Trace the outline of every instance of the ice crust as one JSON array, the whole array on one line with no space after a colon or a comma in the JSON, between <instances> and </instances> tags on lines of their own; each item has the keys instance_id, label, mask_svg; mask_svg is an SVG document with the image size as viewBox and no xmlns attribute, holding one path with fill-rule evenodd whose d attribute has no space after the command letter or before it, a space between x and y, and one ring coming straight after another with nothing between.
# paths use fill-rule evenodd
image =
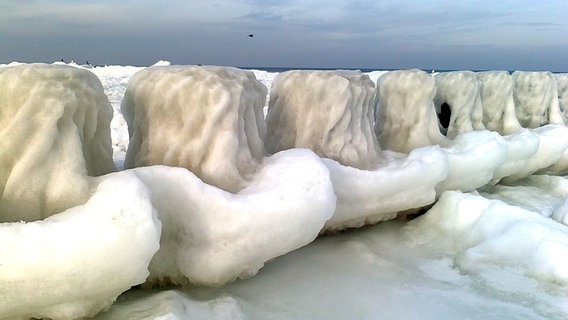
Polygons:
<instances>
[{"instance_id":1,"label":"ice crust","mask_svg":"<svg viewBox=\"0 0 568 320\"><path fill-rule=\"evenodd\" d=\"M88 71L61 65L26 64L0 68L0 222L25 220L30 221L41 219L82 203L88 199L92 189L88 176L96 176L115 171L112 156L110 129L112 110L98 78Z\"/></svg>"},{"instance_id":2,"label":"ice crust","mask_svg":"<svg viewBox=\"0 0 568 320\"><path fill-rule=\"evenodd\" d=\"M230 67L204 66L157 66L147 68L135 74L129 82L121 108L129 128L130 140L125 162L125 168L155 165L164 165L188 168L206 182L232 192L236 192L244 187L248 179L252 176L265 155L263 139L266 131L263 110L267 89L255 77L253 73Z\"/></svg>"},{"instance_id":3,"label":"ice crust","mask_svg":"<svg viewBox=\"0 0 568 320\"><path fill-rule=\"evenodd\" d=\"M158 249L161 227L151 203L148 190L133 173L121 172L97 179L95 192L86 203L51 216L41 221L8 223L0 223L0 297L0 319L50 318L55 319L75 319L93 316L109 307L121 293L136 285L144 283L149 273L148 266L152 257Z\"/></svg>"},{"instance_id":4,"label":"ice crust","mask_svg":"<svg viewBox=\"0 0 568 320\"><path fill-rule=\"evenodd\" d=\"M377 167L380 160L378 143L373 133L373 114L374 84L367 75L360 72L336 71L318 71L296 70L281 73L275 78L271 88L269 108L266 120L267 128L266 148L271 153L292 148L309 148L322 157L335 160L344 165L362 169L372 169Z\"/></svg>"},{"instance_id":5,"label":"ice crust","mask_svg":"<svg viewBox=\"0 0 568 320\"><path fill-rule=\"evenodd\" d=\"M434 100L437 113L440 114L442 104L446 103L452 112L446 134L449 139L455 138L458 134L473 131L484 130L483 119L483 108L481 102L481 84L474 72L468 71L450 72L440 73L435 76L436 88L436 94Z\"/></svg>"}]
</instances>

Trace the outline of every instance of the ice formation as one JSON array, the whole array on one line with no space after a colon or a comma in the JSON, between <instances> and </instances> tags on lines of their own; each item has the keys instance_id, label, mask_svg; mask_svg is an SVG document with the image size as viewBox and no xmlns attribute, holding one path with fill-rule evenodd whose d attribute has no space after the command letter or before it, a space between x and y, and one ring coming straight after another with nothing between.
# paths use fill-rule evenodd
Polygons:
<instances>
[{"instance_id":1,"label":"ice formation","mask_svg":"<svg viewBox=\"0 0 568 320\"><path fill-rule=\"evenodd\" d=\"M458 191L449 191L444 193L435 205L423 216L408 224L407 231L414 241L441 253L454 256L454 263L463 273L473 273L485 277L489 276L490 285L498 285L500 281L510 281L511 276L521 272L543 283L550 283L558 286L558 290L568 284L568 236L565 226L544 217L537 213L496 200L490 200L474 194L464 194ZM532 291L535 287L523 288L519 285L518 290Z\"/></svg>"},{"instance_id":2,"label":"ice formation","mask_svg":"<svg viewBox=\"0 0 568 320\"><path fill-rule=\"evenodd\" d=\"M269 107L266 121L267 125L266 149L272 153L292 148L309 148L322 157L337 160L340 164L362 169L372 169L378 166L380 149L373 133L373 111L374 85L368 76L360 72L338 71L318 71L297 70L280 73L272 84Z\"/></svg>"},{"instance_id":3,"label":"ice formation","mask_svg":"<svg viewBox=\"0 0 568 320\"><path fill-rule=\"evenodd\" d=\"M88 176L96 176L116 170L113 163L109 125L113 114L100 82L96 76L87 71L67 66L38 64L29 64L0 68L0 221L38 220L82 203L88 199L91 189Z\"/></svg>"},{"instance_id":4,"label":"ice formation","mask_svg":"<svg viewBox=\"0 0 568 320\"><path fill-rule=\"evenodd\" d=\"M399 70L386 73L379 78L377 84L375 115L375 130L381 148L399 152L408 153L415 148L430 145L446 145L446 140L439 129L439 124L433 100L436 92L435 81L431 75L419 70Z\"/></svg>"},{"instance_id":5,"label":"ice formation","mask_svg":"<svg viewBox=\"0 0 568 320\"><path fill-rule=\"evenodd\" d=\"M558 92L555 77L549 72L533 72L515 71L512 75L514 86L513 94L515 105L516 115L522 127L535 128L548 124L564 124L563 116L560 110L558 99Z\"/></svg>"},{"instance_id":6,"label":"ice formation","mask_svg":"<svg viewBox=\"0 0 568 320\"><path fill-rule=\"evenodd\" d=\"M458 134L475 130L484 130L485 128L482 122L483 118L483 111L480 94L481 84L474 72L468 71L450 72L440 73L435 76L436 88L436 94L434 100L435 106L438 114L440 114L443 105L447 105L451 112L446 136L450 139L455 138Z\"/></svg>"},{"instance_id":7,"label":"ice formation","mask_svg":"<svg viewBox=\"0 0 568 320\"><path fill-rule=\"evenodd\" d=\"M507 135L512 134L520 130L521 126L516 116L515 109L515 104L513 96L513 80L510 74L506 71L489 71L485 72L479 72L475 74L482 83L481 88L481 100L483 112L483 123L486 129L500 133L502 135Z\"/></svg>"},{"instance_id":8,"label":"ice formation","mask_svg":"<svg viewBox=\"0 0 568 320\"><path fill-rule=\"evenodd\" d=\"M150 201L148 190L132 173L122 172L99 178L93 195L86 203L51 216L41 221L9 223L0 224L0 313L0 318L18 319L31 318L75 319L93 316L110 306L120 294L135 285L143 283L149 274L148 267L151 258L158 249L160 234L160 224Z\"/></svg>"},{"instance_id":9,"label":"ice formation","mask_svg":"<svg viewBox=\"0 0 568 320\"><path fill-rule=\"evenodd\" d=\"M158 164L188 168L206 182L232 192L242 189L265 155L263 140L266 131L263 110L267 89L255 77L253 73L234 68L210 66L159 66L147 68L135 74L130 81L121 108L129 127L130 141L125 161L126 168L154 165Z\"/></svg>"},{"instance_id":10,"label":"ice formation","mask_svg":"<svg viewBox=\"0 0 568 320\"><path fill-rule=\"evenodd\" d=\"M268 158L262 163L262 167L248 186L237 193L230 193L205 183L187 169L158 166L134 169L135 174L149 187L152 195L152 203L156 208L163 225L160 249L150 264L150 283L168 283L219 286L236 279L252 277L269 260L303 246L314 240L335 209L335 196L327 169L313 152L305 149L294 149L280 152Z\"/></svg>"}]
</instances>

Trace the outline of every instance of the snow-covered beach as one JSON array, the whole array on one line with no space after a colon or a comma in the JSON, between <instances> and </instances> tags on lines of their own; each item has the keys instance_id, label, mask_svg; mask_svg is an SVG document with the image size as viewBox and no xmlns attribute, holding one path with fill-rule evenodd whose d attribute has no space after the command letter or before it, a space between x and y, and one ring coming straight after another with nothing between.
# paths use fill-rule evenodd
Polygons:
<instances>
[{"instance_id":1,"label":"snow-covered beach","mask_svg":"<svg viewBox=\"0 0 568 320\"><path fill-rule=\"evenodd\" d=\"M506 139L486 131L472 132L455 127L457 137L442 148L417 145L416 161L436 154L445 159L464 170L466 174L454 173L457 181L449 181L452 173L440 171L439 176L421 176L421 168L431 168L420 162L402 162L400 153L384 153L391 166L383 178L402 183L407 180L417 185L430 181L431 188L406 195L406 203L425 193L439 200L424 215L414 220L398 219L335 234L318 236L313 242L306 239L320 230L307 230L331 219L325 214L334 192L313 202L313 219L297 226L283 216L273 225L269 217L259 229L276 234L287 224L287 237L308 244L290 252L285 246L277 257L261 256L267 262L259 271L252 267L249 278L214 287L168 286L159 289L137 287L122 293L108 311L99 314L96 319L377 319L565 319L568 312L568 208L566 204L568 184L562 175L537 171L563 161L564 145L565 126L556 124L528 130ZM124 168L129 142L127 123L121 111L126 89L133 75L145 68L124 66L86 68L98 77L113 110L110 131L114 163L121 171L116 181L141 180L148 185L158 184L152 176L160 174L161 168L136 170L136 179ZM305 200L293 192L296 181L305 181L307 186L321 178L318 172L327 168L336 174L336 181L348 181L343 175L351 174L334 161L326 159L321 166L317 158L299 151L284 151L283 155L267 165L266 172L282 172L281 182L275 178L259 186L271 187L286 183L286 173L290 172L288 194L305 203L318 197L308 193ZM118 188L107 191L122 199L124 207L134 204L141 206L139 212L126 219L157 219L137 196ZM219 192L198 185L195 178L167 171L179 190L191 183L213 200ZM252 70L256 78L269 90L278 73ZM135 182L137 189L152 206L158 206L152 196L159 192ZM12 234L9 223L3 223L0 236L8 244ZM375 71L366 74L375 86L385 71ZM281 244L261 241L257 246L268 251ZM133 256L152 254L151 239L147 239L146 252L131 252ZM11 248L5 244L1 249L2 257L9 257ZM413 166L416 171L407 177L397 175ZM494 185L492 180L513 177L505 183ZM388 139L387 128L383 128L378 138ZM310 170L291 164L295 158ZM257 235L244 227L251 241ZM319 185L318 194L327 192L325 185ZM151 229L150 225L139 223L137 227ZM268 114L268 94L263 112ZM482 178L465 182L467 176ZM486 168L480 159L489 159ZM312 209L304 205L306 216ZM480 168L488 171L486 180ZM473 160L467 158L466 152L473 154ZM0 274L5 264L0 259ZM91 248L86 243L83 248L87 251ZM126 251L137 245L130 244ZM125 241L141 241L134 238Z\"/></svg>"}]
</instances>

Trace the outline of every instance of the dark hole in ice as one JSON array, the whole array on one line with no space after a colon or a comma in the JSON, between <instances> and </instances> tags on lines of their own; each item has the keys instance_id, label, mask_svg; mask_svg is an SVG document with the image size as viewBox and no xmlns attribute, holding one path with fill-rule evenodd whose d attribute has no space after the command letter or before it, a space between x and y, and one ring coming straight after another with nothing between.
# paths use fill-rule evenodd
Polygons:
<instances>
[{"instance_id":1,"label":"dark hole in ice","mask_svg":"<svg viewBox=\"0 0 568 320\"><path fill-rule=\"evenodd\" d=\"M451 115L451 109L449 105L445 102L441 105L440 109L440 113L438 115L439 120L442 127L442 128L447 129L449 126Z\"/></svg>"}]
</instances>

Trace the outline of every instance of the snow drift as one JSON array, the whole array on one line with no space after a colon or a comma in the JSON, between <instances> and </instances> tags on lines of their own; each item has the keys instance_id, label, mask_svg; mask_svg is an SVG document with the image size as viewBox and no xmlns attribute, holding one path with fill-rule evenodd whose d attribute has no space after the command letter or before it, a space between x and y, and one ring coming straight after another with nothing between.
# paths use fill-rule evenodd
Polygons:
<instances>
[{"instance_id":1,"label":"snow drift","mask_svg":"<svg viewBox=\"0 0 568 320\"><path fill-rule=\"evenodd\" d=\"M0 68L0 221L38 220L84 202L89 198L92 187L87 176L102 175L116 170L113 164L110 131L110 123L113 113L99 80L91 72L67 66L38 64L29 64Z\"/></svg>"}]
</instances>

